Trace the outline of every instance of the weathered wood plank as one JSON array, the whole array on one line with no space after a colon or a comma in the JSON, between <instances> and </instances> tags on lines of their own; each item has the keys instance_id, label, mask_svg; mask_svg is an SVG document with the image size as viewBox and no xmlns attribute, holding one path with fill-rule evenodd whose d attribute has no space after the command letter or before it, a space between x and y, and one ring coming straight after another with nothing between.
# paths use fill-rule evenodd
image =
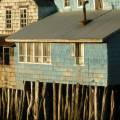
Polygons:
<instances>
[{"instance_id":1,"label":"weathered wood plank","mask_svg":"<svg viewBox=\"0 0 120 120\"><path fill-rule=\"evenodd\" d=\"M61 90L62 84L59 84L59 89L58 87L59 92L58 97L58 120L61 120L61 115L60 114L61 108L60 110L61 102Z\"/></svg>"},{"instance_id":2,"label":"weathered wood plank","mask_svg":"<svg viewBox=\"0 0 120 120\"><path fill-rule=\"evenodd\" d=\"M56 120L56 87L54 82L53 85L53 120Z\"/></svg>"}]
</instances>

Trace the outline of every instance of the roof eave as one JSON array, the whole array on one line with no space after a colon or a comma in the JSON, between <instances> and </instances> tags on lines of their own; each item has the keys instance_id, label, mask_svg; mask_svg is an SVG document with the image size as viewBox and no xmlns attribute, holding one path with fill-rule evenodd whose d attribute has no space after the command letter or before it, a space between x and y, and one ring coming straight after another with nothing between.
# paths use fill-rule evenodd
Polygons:
<instances>
[{"instance_id":1,"label":"roof eave","mask_svg":"<svg viewBox=\"0 0 120 120\"><path fill-rule=\"evenodd\" d=\"M20 42L40 42L49 43L47 42L52 43L75 43L79 42L88 43L102 43L103 41L103 39L99 38L91 38L93 39L89 38L90 39L86 38L88 39L84 38L82 39L73 39L75 40L71 39L6 39L7 42L17 42L15 43Z\"/></svg>"}]
</instances>

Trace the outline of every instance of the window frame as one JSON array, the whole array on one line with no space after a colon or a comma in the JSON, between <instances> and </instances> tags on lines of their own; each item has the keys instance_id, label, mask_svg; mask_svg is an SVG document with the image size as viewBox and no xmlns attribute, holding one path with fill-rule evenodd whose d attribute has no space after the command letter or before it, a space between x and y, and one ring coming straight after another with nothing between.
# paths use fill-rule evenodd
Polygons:
<instances>
[{"instance_id":1,"label":"window frame","mask_svg":"<svg viewBox=\"0 0 120 120\"><path fill-rule=\"evenodd\" d=\"M23 28L27 26L28 22L27 19L28 21L28 18L27 7L20 7L19 10L19 15L20 21L19 22L20 28ZM26 13L24 13L24 10L26 10ZM24 17L21 17L22 14ZM24 16L25 14L26 16L27 17ZM24 21L25 21L27 22L23 22Z\"/></svg>"},{"instance_id":2,"label":"window frame","mask_svg":"<svg viewBox=\"0 0 120 120\"><path fill-rule=\"evenodd\" d=\"M76 65L84 66L85 63L85 60L84 60L85 58L84 58L84 52L86 52L84 51L84 43L76 43L74 44L75 63ZM76 50L77 48L76 48L76 44L79 44L80 47L78 48L80 51L79 51L80 52L80 56L78 55L78 57L76 56ZM80 61L77 63L77 61ZM80 49L80 48L82 48ZM79 54L79 53L78 54ZM77 59L78 59L78 60ZM81 63L80 63L81 62Z\"/></svg>"},{"instance_id":3,"label":"window frame","mask_svg":"<svg viewBox=\"0 0 120 120\"><path fill-rule=\"evenodd\" d=\"M78 8L82 8L83 7L82 3L80 6L79 4L79 0L77 0L77 6ZM80 0L81 2L85 0Z\"/></svg>"},{"instance_id":4,"label":"window frame","mask_svg":"<svg viewBox=\"0 0 120 120\"><path fill-rule=\"evenodd\" d=\"M5 10L5 29L7 30L11 30L12 28L12 8L10 7L6 7ZM10 27L7 27L7 24L9 26L10 24ZM8 15L7 13L8 11ZM10 15L9 13L10 11ZM7 22L8 21L10 22Z\"/></svg>"},{"instance_id":5,"label":"window frame","mask_svg":"<svg viewBox=\"0 0 120 120\"><path fill-rule=\"evenodd\" d=\"M42 53L41 56L35 56L35 43L32 43L33 45L32 51L33 49L32 54L33 52L32 60L34 61L30 62L32 61L28 62L27 60L28 56L27 55L27 43L22 43L25 44L25 61L20 61L20 47L19 47L21 42L19 43L18 44L18 59L19 63L24 63L37 64L51 64L51 43L46 43L49 44L50 50L50 54L49 52L50 56L48 56L49 58L49 62L44 62L43 59L44 55L43 57L43 44L45 43L38 43L41 44L41 48L40 48ZM35 61L35 57L41 57L41 62L37 62Z\"/></svg>"},{"instance_id":6,"label":"window frame","mask_svg":"<svg viewBox=\"0 0 120 120\"><path fill-rule=\"evenodd\" d=\"M1 53L1 59L2 57L0 65L10 65L10 47L8 47L0 46L2 50ZM6 60L8 60L8 64L6 61L5 56L8 55L9 59ZM8 53L5 53L5 49L8 49Z\"/></svg>"},{"instance_id":7,"label":"window frame","mask_svg":"<svg viewBox=\"0 0 120 120\"><path fill-rule=\"evenodd\" d=\"M70 8L70 0L64 0L64 8ZM68 5L66 7L66 2Z\"/></svg>"}]
</instances>

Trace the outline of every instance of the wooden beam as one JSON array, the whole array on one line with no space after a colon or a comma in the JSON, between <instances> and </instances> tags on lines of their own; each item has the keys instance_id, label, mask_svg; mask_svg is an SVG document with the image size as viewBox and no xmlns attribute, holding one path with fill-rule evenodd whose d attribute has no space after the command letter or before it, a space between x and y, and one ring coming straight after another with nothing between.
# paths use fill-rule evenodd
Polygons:
<instances>
[{"instance_id":1,"label":"wooden beam","mask_svg":"<svg viewBox=\"0 0 120 120\"><path fill-rule=\"evenodd\" d=\"M53 82L53 120L56 120L56 89L55 82Z\"/></svg>"},{"instance_id":2,"label":"wooden beam","mask_svg":"<svg viewBox=\"0 0 120 120\"><path fill-rule=\"evenodd\" d=\"M59 92L58 97L58 120L61 120L60 110L61 102L61 88L62 84L59 84L59 89L58 87Z\"/></svg>"},{"instance_id":3,"label":"wooden beam","mask_svg":"<svg viewBox=\"0 0 120 120\"><path fill-rule=\"evenodd\" d=\"M34 120L38 120L39 112L39 81L36 81L35 84L35 98L34 111Z\"/></svg>"},{"instance_id":4,"label":"wooden beam","mask_svg":"<svg viewBox=\"0 0 120 120\"><path fill-rule=\"evenodd\" d=\"M98 120L98 114L97 111L98 113L97 102L97 86L94 86L94 116L95 120Z\"/></svg>"}]
</instances>

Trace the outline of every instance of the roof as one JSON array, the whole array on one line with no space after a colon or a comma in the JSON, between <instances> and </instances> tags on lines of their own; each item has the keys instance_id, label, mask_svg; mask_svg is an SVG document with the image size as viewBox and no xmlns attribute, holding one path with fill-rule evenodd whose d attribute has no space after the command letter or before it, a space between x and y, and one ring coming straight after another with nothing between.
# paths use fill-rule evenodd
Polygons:
<instances>
[{"instance_id":1,"label":"roof","mask_svg":"<svg viewBox=\"0 0 120 120\"><path fill-rule=\"evenodd\" d=\"M35 23L34 23L27 27L19 31L7 38L7 41L14 42L103 42L104 38L105 38L110 35L114 32L118 30L120 27L120 11L116 10L109 10L111 11L107 11L87 12L87 19L92 20L91 22L84 26L80 24L80 21L82 21L82 14L80 11L70 12L57 13L47 17Z\"/></svg>"}]
</instances>

